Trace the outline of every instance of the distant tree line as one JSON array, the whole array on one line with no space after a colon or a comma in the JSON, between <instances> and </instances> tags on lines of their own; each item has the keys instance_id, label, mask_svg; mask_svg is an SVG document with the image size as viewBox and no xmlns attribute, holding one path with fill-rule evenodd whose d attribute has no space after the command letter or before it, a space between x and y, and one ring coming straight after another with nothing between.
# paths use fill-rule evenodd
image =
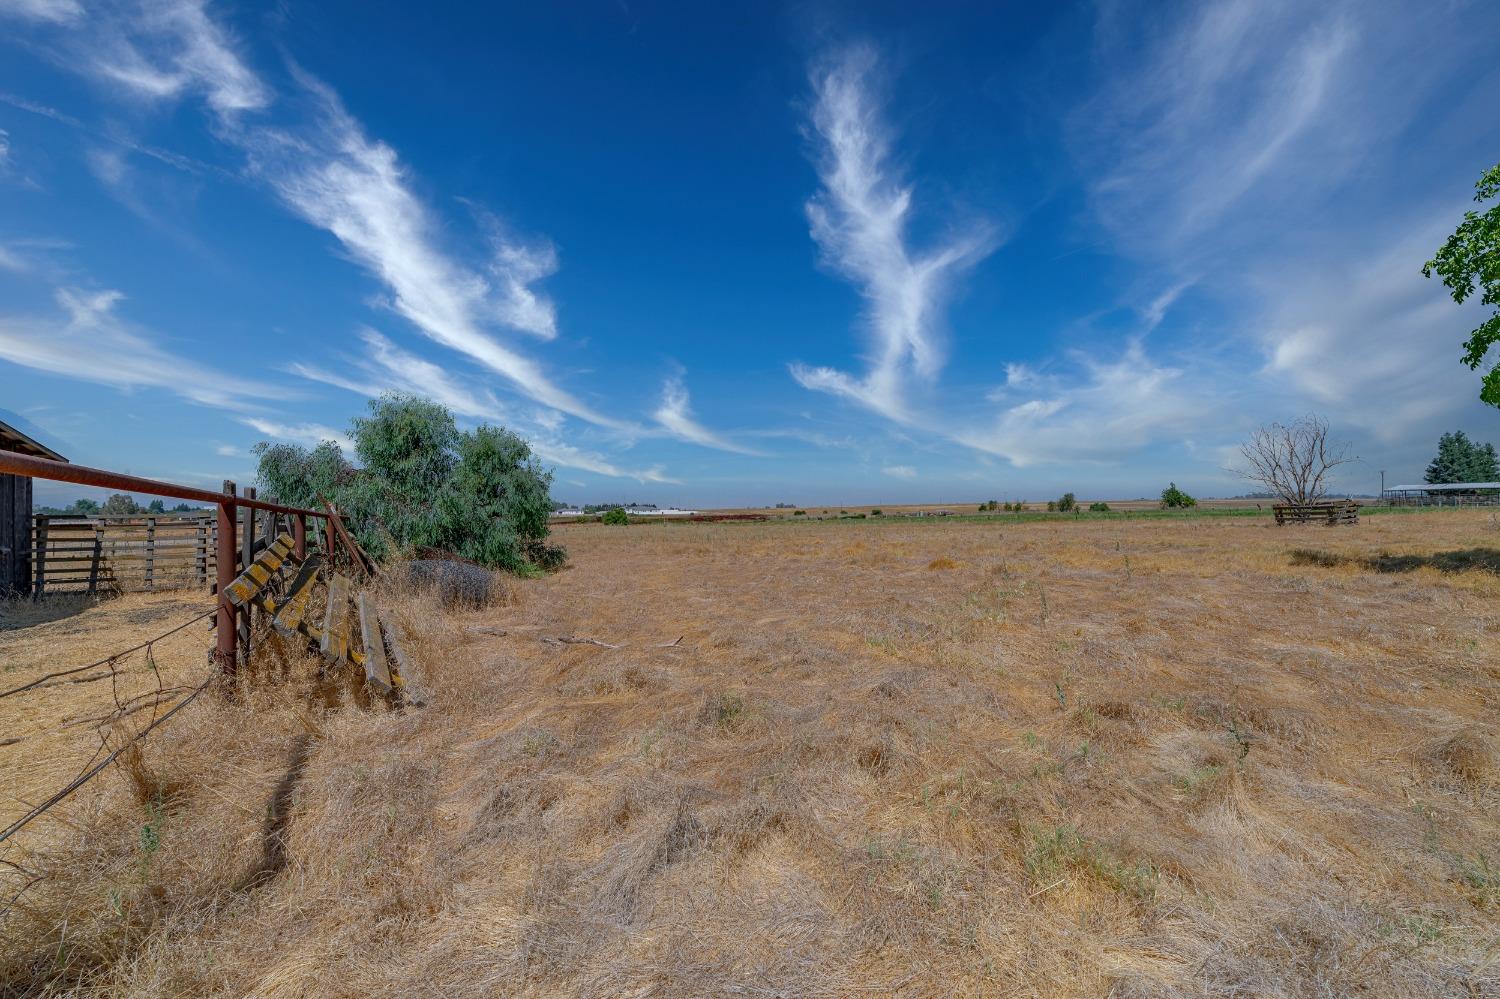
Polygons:
<instances>
[{"instance_id":1,"label":"distant tree line","mask_svg":"<svg viewBox=\"0 0 1500 999\"><path fill-rule=\"evenodd\" d=\"M68 507L37 506L35 512L42 514L61 516L121 516L193 513L203 509L186 503L179 503L169 508L162 499L154 499L142 507L130 494L114 493L102 503L89 498L79 498Z\"/></svg>"}]
</instances>

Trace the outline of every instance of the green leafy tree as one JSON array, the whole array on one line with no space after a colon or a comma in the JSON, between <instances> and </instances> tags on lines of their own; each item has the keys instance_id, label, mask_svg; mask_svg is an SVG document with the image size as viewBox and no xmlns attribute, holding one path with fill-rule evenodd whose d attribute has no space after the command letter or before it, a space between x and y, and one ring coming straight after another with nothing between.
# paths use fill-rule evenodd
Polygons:
<instances>
[{"instance_id":1,"label":"green leafy tree","mask_svg":"<svg viewBox=\"0 0 1500 999\"><path fill-rule=\"evenodd\" d=\"M1164 509L1175 509L1195 507L1197 503L1196 499L1176 486L1175 482L1171 482L1167 489L1163 490L1160 500L1160 506Z\"/></svg>"},{"instance_id":2,"label":"green leafy tree","mask_svg":"<svg viewBox=\"0 0 1500 999\"><path fill-rule=\"evenodd\" d=\"M1456 302L1462 304L1478 290L1483 306L1500 307L1500 202L1481 213L1469 209L1456 230L1423 268L1423 275L1430 278L1436 271ZM1476 371L1483 363L1489 351L1500 339L1500 308L1471 332L1464 346L1463 362ZM1500 194L1500 163L1486 171L1476 184L1475 202L1482 203ZM1500 366L1493 366L1484 376L1480 396L1488 404L1500 407Z\"/></svg>"},{"instance_id":3,"label":"green leafy tree","mask_svg":"<svg viewBox=\"0 0 1500 999\"><path fill-rule=\"evenodd\" d=\"M71 511L80 515L91 516L99 513L101 508L99 503L94 500L86 498L81 498L72 504Z\"/></svg>"},{"instance_id":4,"label":"green leafy tree","mask_svg":"<svg viewBox=\"0 0 1500 999\"><path fill-rule=\"evenodd\" d=\"M629 518L624 508L616 507L603 514L602 519L602 523L609 525L629 525Z\"/></svg>"},{"instance_id":5,"label":"green leafy tree","mask_svg":"<svg viewBox=\"0 0 1500 999\"><path fill-rule=\"evenodd\" d=\"M548 544L551 474L543 469L524 440L503 428L482 426L472 432L459 431L449 410L418 397L390 394L371 401L369 413L353 422L352 433L360 468L348 461L337 443L328 440L311 449L285 444L258 444L258 480L264 495L289 505L319 507L324 496L337 505L359 543L376 559L434 551L447 552L486 566L518 572L556 567L566 558L565 550Z\"/></svg>"},{"instance_id":6,"label":"green leafy tree","mask_svg":"<svg viewBox=\"0 0 1500 999\"><path fill-rule=\"evenodd\" d=\"M1072 512L1077 506L1075 494L1071 492L1066 492L1060 499L1056 501L1056 507L1059 512Z\"/></svg>"},{"instance_id":7,"label":"green leafy tree","mask_svg":"<svg viewBox=\"0 0 1500 999\"><path fill-rule=\"evenodd\" d=\"M142 512L141 508L129 494L117 493L108 497L100 509L101 513L106 516L128 516Z\"/></svg>"},{"instance_id":8,"label":"green leafy tree","mask_svg":"<svg viewBox=\"0 0 1500 999\"><path fill-rule=\"evenodd\" d=\"M1462 430L1443 434L1440 438L1436 456L1426 469L1424 480L1431 484L1461 482L1488 482L1500 479L1496 451L1492 444L1471 441Z\"/></svg>"},{"instance_id":9,"label":"green leafy tree","mask_svg":"<svg viewBox=\"0 0 1500 999\"><path fill-rule=\"evenodd\" d=\"M166 508L163 500L158 498L151 501L147 506L145 512L149 514L160 514L165 512Z\"/></svg>"},{"instance_id":10,"label":"green leafy tree","mask_svg":"<svg viewBox=\"0 0 1500 999\"><path fill-rule=\"evenodd\" d=\"M1089 509L1090 512L1110 512L1111 507L1105 502L1097 501L1090 504Z\"/></svg>"}]
</instances>

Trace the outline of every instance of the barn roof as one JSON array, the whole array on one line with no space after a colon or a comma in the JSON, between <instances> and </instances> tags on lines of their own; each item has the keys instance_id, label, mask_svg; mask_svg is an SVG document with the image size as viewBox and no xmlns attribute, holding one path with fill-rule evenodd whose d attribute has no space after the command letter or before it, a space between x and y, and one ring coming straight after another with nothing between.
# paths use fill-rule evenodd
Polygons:
<instances>
[{"instance_id":1,"label":"barn roof","mask_svg":"<svg viewBox=\"0 0 1500 999\"><path fill-rule=\"evenodd\" d=\"M1427 483L1388 486L1387 492L1410 491L1440 492L1453 491L1469 491L1481 489L1500 490L1500 482L1474 482L1470 483Z\"/></svg>"},{"instance_id":2,"label":"barn roof","mask_svg":"<svg viewBox=\"0 0 1500 999\"><path fill-rule=\"evenodd\" d=\"M57 452L4 422L0 420L0 450L8 451L65 462L68 460Z\"/></svg>"}]
</instances>

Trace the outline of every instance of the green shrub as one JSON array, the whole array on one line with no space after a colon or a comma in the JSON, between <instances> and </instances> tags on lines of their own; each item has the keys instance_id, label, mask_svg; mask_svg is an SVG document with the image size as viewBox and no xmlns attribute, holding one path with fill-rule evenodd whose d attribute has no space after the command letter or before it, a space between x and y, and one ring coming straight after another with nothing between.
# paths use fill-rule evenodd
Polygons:
<instances>
[{"instance_id":1,"label":"green shrub","mask_svg":"<svg viewBox=\"0 0 1500 999\"><path fill-rule=\"evenodd\" d=\"M361 468L347 460L338 444L328 440L311 449L287 444L257 444L260 496L291 505L318 508L324 496L336 504L357 541L376 559L441 551L489 567L517 572L555 568L567 558L563 548L548 545L551 473L543 469L524 440L503 428L482 425L472 432L459 432L451 413L437 403L411 396L388 394L371 401L369 415L354 420L352 431Z\"/></svg>"},{"instance_id":2,"label":"green shrub","mask_svg":"<svg viewBox=\"0 0 1500 999\"><path fill-rule=\"evenodd\" d=\"M1161 493L1160 505L1162 509L1189 508L1197 505L1196 499L1179 488L1173 482Z\"/></svg>"},{"instance_id":3,"label":"green shrub","mask_svg":"<svg viewBox=\"0 0 1500 999\"><path fill-rule=\"evenodd\" d=\"M1105 502L1092 502L1088 508L1090 512L1102 513L1103 512L1110 512L1110 506Z\"/></svg>"},{"instance_id":4,"label":"green shrub","mask_svg":"<svg viewBox=\"0 0 1500 999\"><path fill-rule=\"evenodd\" d=\"M870 511L870 516L882 516L882 509L878 508L875 508Z\"/></svg>"},{"instance_id":5,"label":"green shrub","mask_svg":"<svg viewBox=\"0 0 1500 999\"><path fill-rule=\"evenodd\" d=\"M1075 494L1071 492L1066 492L1056 503L1056 509L1060 512L1072 512L1077 506Z\"/></svg>"},{"instance_id":6,"label":"green shrub","mask_svg":"<svg viewBox=\"0 0 1500 999\"><path fill-rule=\"evenodd\" d=\"M805 510L795 510L793 516L805 516L807 515Z\"/></svg>"},{"instance_id":7,"label":"green shrub","mask_svg":"<svg viewBox=\"0 0 1500 999\"><path fill-rule=\"evenodd\" d=\"M629 525L629 518L626 512L623 508L617 507L606 512L601 519L602 523L608 525Z\"/></svg>"},{"instance_id":8,"label":"green shrub","mask_svg":"<svg viewBox=\"0 0 1500 999\"><path fill-rule=\"evenodd\" d=\"M1046 508L1048 512L1057 512L1057 501L1048 501Z\"/></svg>"}]
</instances>

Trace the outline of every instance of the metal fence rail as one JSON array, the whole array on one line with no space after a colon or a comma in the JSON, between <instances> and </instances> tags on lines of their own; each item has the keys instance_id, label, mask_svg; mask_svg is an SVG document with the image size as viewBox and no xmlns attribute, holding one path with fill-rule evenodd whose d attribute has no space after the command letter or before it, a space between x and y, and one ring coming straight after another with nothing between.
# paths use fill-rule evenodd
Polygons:
<instances>
[{"instance_id":1,"label":"metal fence rail","mask_svg":"<svg viewBox=\"0 0 1500 999\"><path fill-rule=\"evenodd\" d=\"M366 556L349 539L335 508L326 503L323 511L258 500L251 488L242 496L234 483L226 480L220 492L0 450L0 472L215 505L212 548L215 589L219 599L216 619L214 661L221 674L233 678L249 645L253 607L238 608L228 599L227 589L241 571L256 559L256 517L249 511L260 511L287 525L297 559L306 558L308 519L322 520L325 556L331 562L341 553L346 560L366 566ZM340 538L346 543L343 553L337 551ZM274 529L269 529L262 536L274 536ZM237 521L243 521L243 530L237 529ZM35 546L46 550L48 544Z\"/></svg>"}]
</instances>

